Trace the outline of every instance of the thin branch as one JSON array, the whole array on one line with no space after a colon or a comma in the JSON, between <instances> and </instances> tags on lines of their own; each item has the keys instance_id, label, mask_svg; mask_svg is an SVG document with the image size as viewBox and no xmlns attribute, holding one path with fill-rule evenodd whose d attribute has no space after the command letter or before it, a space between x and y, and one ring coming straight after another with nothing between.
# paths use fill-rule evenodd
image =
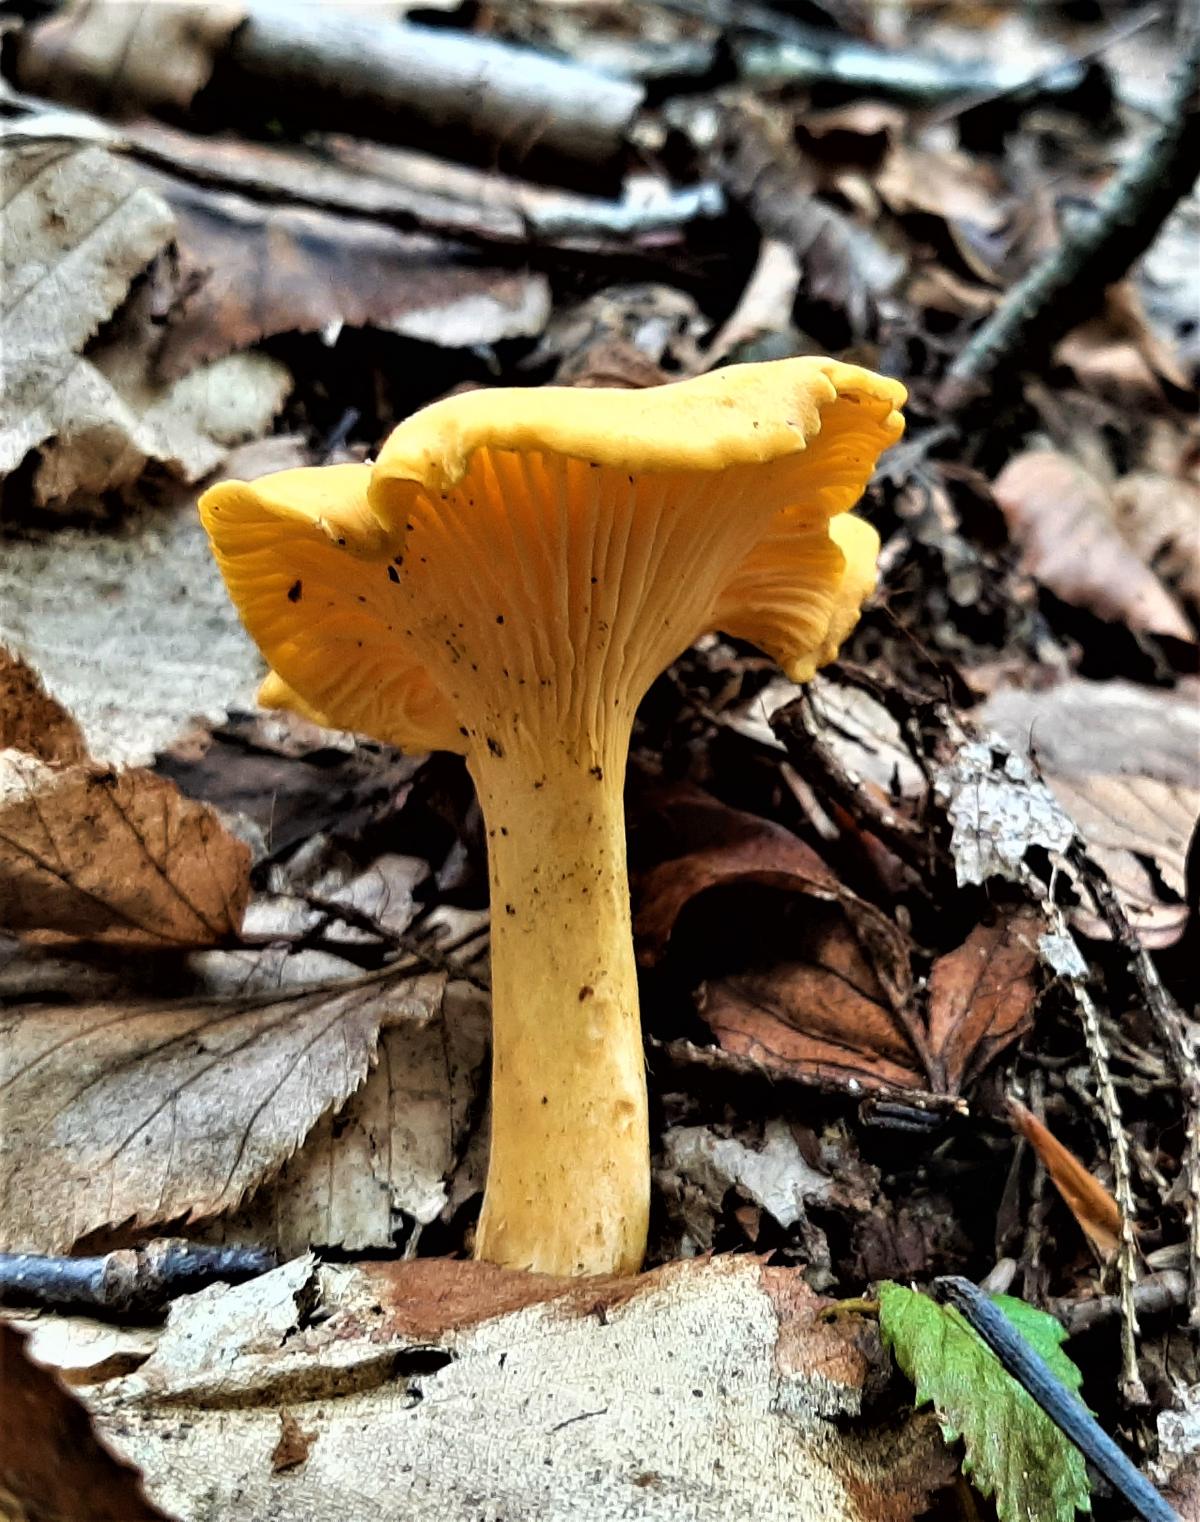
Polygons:
<instances>
[{"instance_id":1,"label":"thin branch","mask_svg":"<svg viewBox=\"0 0 1200 1522\"><path fill-rule=\"evenodd\" d=\"M1120 1211L1120 1232L1117 1261L1121 1310L1122 1393L1132 1404L1145 1404L1148 1399L1138 1370L1137 1345L1138 1324L1134 1293L1137 1276L1138 1252L1134 1228L1136 1215L1132 1184L1132 1169L1127 1133L1113 1079L1099 1011L1087 986L1088 965L1076 943L1063 910L1029 867L1022 865L1020 877L1045 914L1053 937L1062 950L1052 965L1071 989L1078 1008L1108 1139L1113 1172L1113 1192Z\"/></svg>"},{"instance_id":2,"label":"thin branch","mask_svg":"<svg viewBox=\"0 0 1200 1522\"><path fill-rule=\"evenodd\" d=\"M180 1239L161 1239L135 1249L121 1249L100 1256L68 1257L0 1253L0 1304L34 1306L57 1309L82 1309L112 1315L158 1312L175 1295L191 1293L216 1280L234 1284L271 1270L278 1261L274 1251L252 1246L211 1246Z\"/></svg>"},{"instance_id":3,"label":"thin branch","mask_svg":"<svg viewBox=\"0 0 1200 1522\"><path fill-rule=\"evenodd\" d=\"M975 332L949 370L937 396L940 408L962 412L990 392L1001 371L1039 365L1067 333L1096 310L1108 288L1121 279L1152 243L1164 221L1200 175L1200 22L1189 28L1160 127L1099 198L1093 214L1069 228L1058 247L1011 289L995 312Z\"/></svg>"},{"instance_id":4,"label":"thin branch","mask_svg":"<svg viewBox=\"0 0 1200 1522\"><path fill-rule=\"evenodd\" d=\"M1050 1367L985 1294L966 1278L947 1276L934 1280L937 1297L956 1308L1007 1371L1146 1522L1180 1522L1179 1517L1097 1423L1080 1398L1057 1378Z\"/></svg>"}]
</instances>

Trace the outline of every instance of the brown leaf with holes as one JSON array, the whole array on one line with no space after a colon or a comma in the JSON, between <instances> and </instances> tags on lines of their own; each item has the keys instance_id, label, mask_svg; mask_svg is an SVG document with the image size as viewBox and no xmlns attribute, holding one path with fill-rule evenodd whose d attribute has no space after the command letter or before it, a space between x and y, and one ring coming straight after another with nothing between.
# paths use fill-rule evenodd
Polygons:
<instances>
[{"instance_id":1,"label":"brown leaf with holes","mask_svg":"<svg viewBox=\"0 0 1200 1522\"><path fill-rule=\"evenodd\" d=\"M201 946L217 944L237 933L249 895L250 849L228 832L210 807L185 798L170 781L144 770L115 771L92 764L57 768L12 750L0 754L0 926L14 932L47 932L80 940L103 940L143 946Z\"/></svg>"},{"instance_id":2,"label":"brown leaf with holes","mask_svg":"<svg viewBox=\"0 0 1200 1522\"><path fill-rule=\"evenodd\" d=\"M1037 939L1046 927L1039 914L1023 909L999 916L993 923L976 927L961 946L934 961L930 974L928 1018L932 1085L940 1092L958 1093L1003 1049L1032 1026L1037 989Z\"/></svg>"},{"instance_id":3,"label":"brown leaf with holes","mask_svg":"<svg viewBox=\"0 0 1200 1522\"><path fill-rule=\"evenodd\" d=\"M1012 458L994 483L993 490L1007 522L1012 539L1022 550L1022 567L1059 598L1109 621L1127 624L1130 628L1192 642L1197 637L1180 605L1120 532L1110 491L1072 458L1052 450L1032 450Z\"/></svg>"},{"instance_id":4,"label":"brown leaf with holes","mask_svg":"<svg viewBox=\"0 0 1200 1522\"><path fill-rule=\"evenodd\" d=\"M0 647L0 751L15 749L49 763L69 764L88 759L86 743L77 721L45 688L34 669L19 656Z\"/></svg>"},{"instance_id":5,"label":"brown leaf with holes","mask_svg":"<svg viewBox=\"0 0 1200 1522\"><path fill-rule=\"evenodd\" d=\"M441 976L407 977L390 972L327 988L303 988L265 999L20 1006L5 1014L0 1045L0 1099L6 1119L0 1142L0 1251L66 1252L90 1231L131 1222L136 1228L177 1219L195 1220L236 1208L247 1193L275 1175L324 1114L342 1106L366 1079L383 1022L427 1022L441 1005Z\"/></svg>"},{"instance_id":6,"label":"brown leaf with holes","mask_svg":"<svg viewBox=\"0 0 1200 1522\"><path fill-rule=\"evenodd\" d=\"M97 1436L86 1408L52 1372L33 1360L26 1350L26 1338L18 1331L0 1320L0 1515L15 1522L152 1522L172 1522L166 1513L147 1500L138 1472Z\"/></svg>"},{"instance_id":7,"label":"brown leaf with holes","mask_svg":"<svg viewBox=\"0 0 1200 1522\"><path fill-rule=\"evenodd\" d=\"M1104 1259L1114 1257L1119 1247L1121 1226L1119 1208L1111 1193L1049 1130L1021 1101L1009 1097L1008 1106L1013 1124L1032 1146L1080 1227Z\"/></svg>"}]
</instances>

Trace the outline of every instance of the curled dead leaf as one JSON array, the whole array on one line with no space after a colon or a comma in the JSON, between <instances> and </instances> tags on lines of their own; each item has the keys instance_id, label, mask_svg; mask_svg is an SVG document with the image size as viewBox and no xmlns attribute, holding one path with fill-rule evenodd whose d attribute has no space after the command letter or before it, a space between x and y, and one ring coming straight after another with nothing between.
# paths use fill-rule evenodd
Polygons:
<instances>
[{"instance_id":1,"label":"curled dead leaf","mask_svg":"<svg viewBox=\"0 0 1200 1522\"><path fill-rule=\"evenodd\" d=\"M144 770L117 771L92 764L57 769L21 752L0 752L0 927L16 932L46 932L81 940L105 940L140 946L206 946L236 935L249 897L250 850L226 830L212 808L184 797L171 781Z\"/></svg>"},{"instance_id":2,"label":"curled dead leaf","mask_svg":"<svg viewBox=\"0 0 1200 1522\"><path fill-rule=\"evenodd\" d=\"M1106 1187L1087 1170L1079 1159L1055 1137L1037 1116L1018 1100L1009 1097L1008 1106L1013 1124L1032 1146L1080 1227L1104 1259L1112 1259L1119 1248L1121 1228L1120 1212L1116 1201Z\"/></svg>"}]
</instances>

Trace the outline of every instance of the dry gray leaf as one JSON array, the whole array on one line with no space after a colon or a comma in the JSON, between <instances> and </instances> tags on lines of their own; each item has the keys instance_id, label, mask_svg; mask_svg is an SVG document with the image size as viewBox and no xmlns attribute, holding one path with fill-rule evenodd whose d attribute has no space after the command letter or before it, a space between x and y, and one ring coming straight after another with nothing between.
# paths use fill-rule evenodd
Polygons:
<instances>
[{"instance_id":1,"label":"dry gray leaf","mask_svg":"<svg viewBox=\"0 0 1200 1522\"><path fill-rule=\"evenodd\" d=\"M1146 777L1192 786L1200 785L1200 684L1191 678L1172 690L1151 688L1116 679L1101 682L1072 677L1050 687L1031 690L1001 686L991 693L980 712L982 721L1016 753L1033 755L1046 774L1073 777L1094 774Z\"/></svg>"},{"instance_id":2,"label":"dry gray leaf","mask_svg":"<svg viewBox=\"0 0 1200 1522\"><path fill-rule=\"evenodd\" d=\"M0 1101L5 1119L0 1142L0 1239L5 1250L64 1252L90 1231L128 1221L141 1226L182 1218L197 1219L235 1208L248 1192L276 1174L323 1115L343 1104L365 1079L383 1021L428 1021L441 1003L441 977L403 977L392 973L337 987L292 991L268 1000L19 1007L7 1012L0 1027Z\"/></svg>"},{"instance_id":3,"label":"dry gray leaf","mask_svg":"<svg viewBox=\"0 0 1200 1522\"><path fill-rule=\"evenodd\" d=\"M212 1236L273 1246L286 1256L317 1245L353 1250L393 1246L408 1217L420 1226L435 1220L448 1201L448 1185L465 1151L485 1074L491 1016L486 998L466 983L450 983L441 1010L424 1020L393 1025L382 1032L374 1068L343 1110L323 1117L274 1180L253 1195L243 1210L217 1224Z\"/></svg>"},{"instance_id":4,"label":"dry gray leaf","mask_svg":"<svg viewBox=\"0 0 1200 1522\"><path fill-rule=\"evenodd\" d=\"M195 715L219 723L230 706L251 706L264 664L240 624L216 567L192 500L188 499L126 523L120 532L72 529L6 541L0 561L0 639L34 665L49 691L78 719L92 754L105 761L142 765L167 746Z\"/></svg>"},{"instance_id":5,"label":"dry gray leaf","mask_svg":"<svg viewBox=\"0 0 1200 1522\"><path fill-rule=\"evenodd\" d=\"M73 392L88 385L90 368L77 359L82 348L125 298L131 281L172 238L175 218L163 200L140 185L114 157L101 148L58 137L28 137L0 142L0 169L4 198L4 237L0 242L6 309L0 332L4 362L4 412L0 435L0 476L12 471L29 451L52 435L74 411Z\"/></svg>"},{"instance_id":6,"label":"dry gray leaf","mask_svg":"<svg viewBox=\"0 0 1200 1522\"><path fill-rule=\"evenodd\" d=\"M782 1226L788 1229L804 1218L806 1203L827 1200L833 1185L833 1179L806 1161L789 1126L781 1120L772 1120L765 1127L762 1146L756 1150L735 1137L721 1138L707 1126L673 1127L664 1136L664 1152L667 1163L702 1188L716 1206L729 1188L737 1186L745 1196L765 1210Z\"/></svg>"},{"instance_id":7,"label":"dry gray leaf","mask_svg":"<svg viewBox=\"0 0 1200 1522\"><path fill-rule=\"evenodd\" d=\"M981 884L994 875L1020 881L1020 867L1029 848L1038 847L1055 854L1067 850L1075 833L1074 826L1044 782L1037 777L1029 763L984 739L961 744L950 763L940 769L934 784L945 805L954 830L951 843L958 884Z\"/></svg>"},{"instance_id":8,"label":"dry gray leaf","mask_svg":"<svg viewBox=\"0 0 1200 1522\"><path fill-rule=\"evenodd\" d=\"M304 1258L236 1288L215 1287L176 1303L156 1353L136 1373L85 1392L94 1417L121 1454L142 1467L150 1495L182 1516L221 1522L278 1515L299 1522L370 1516L380 1522L476 1522L481 1517L537 1517L540 1522L679 1522L722 1522L759 1515L783 1522L908 1522L954 1471L932 1417L907 1414L878 1430L861 1418L864 1384L874 1369L851 1328L820 1321L821 1303L797 1273L733 1256L709 1262L680 1262L638 1278L579 1282L501 1270L486 1264L429 1260L316 1269ZM278 1473L271 1461L279 1440L281 1406L313 1438L304 1464Z\"/></svg>"},{"instance_id":9,"label":"dry gray leaf","mask_svg":"<svg viewBox=\"0 0 1200 1522\"><path fill-rule=\"evenodd\" d=\"M0 751L0 927L15 932L51 932L78 940L102 940L153 947L213 945L237 933L249 894L250 851L227 831L211 807L185 797L171 781L144 770L118 772L88 763L56 768L22 752Z\"/></svg>"},{"instance_id":10,"label":"dry gray leaf","mask_svg":"<svg viewBox=\"0 0 1200 1522\"><path fill-rule=\"evenodd\" d=\"M35 448L43 455L33 478L33 497L43 507L80 495L89 499L136 481L147 461L158 461L182 479L193 481L217 466L227 446L264 430L290 390L290 375L278 362L263 355L232 355L166 386L152 380L152 351L160 332L151 318L149 288L117 321L103 344L89 349L90 341L123 303L131 283L175 234L175 217L166 203L101 146L61 136L52 126L39 138L36 123L26 123L19 138L0 141L0 175L4 183L3 284L13 295L0 327L5 405L0 424L0 477L11 472Z\"/></svg>"},{"instance_id":11,"label":"dry gray leaf","mask_svg":"<svg viewBox=\"0 0 1200 1522\"><path fill-rule=\"evenodd\" d=\"M1013 750L1035 756L1049 788L1078 829L1095 860L1106 872L1143 944L1157 949L1174 944L1187 926L1186 853L1200 810L1200 712L1195 681L1184 682L1174 691L1151 689L1120 681L1094 682L1073 678L1041 691L999 689L988 699L981 717ZM1081 907L1073 910L1072 919L1087 935L1104 938L1112 933L1100 918Z\"/></svg>"}]
</instances>

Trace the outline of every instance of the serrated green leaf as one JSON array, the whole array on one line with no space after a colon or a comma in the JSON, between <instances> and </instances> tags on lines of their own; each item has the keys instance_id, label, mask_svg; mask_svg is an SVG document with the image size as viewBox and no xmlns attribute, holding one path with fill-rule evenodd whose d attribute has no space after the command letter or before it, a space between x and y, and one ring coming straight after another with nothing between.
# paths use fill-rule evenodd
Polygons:
<instances>
[{"instance_id":1,"label":"serrated green leaf","mask_svg":"<svg viewBox=\"0 0 1200 1522\"><path fill-rule=\"evenodd\" d=\"M1079 1451L1002 1366L957 1310L889 1281L879 1287L881 1331L900 1368L916 1387L916 1404L933 1403L948 1443L961 1436L965 1447L964 1472L984 1497L994 1496L999 1522L1073 1522L1077 1511L1091 1511L1085 1463ZM997 1296L995 1303L1070 1389L1078 1391L1082 1375L1060 1347L1066 1333L1053 1318L1011 1297Z\"/></svg>"}]
</instances>

